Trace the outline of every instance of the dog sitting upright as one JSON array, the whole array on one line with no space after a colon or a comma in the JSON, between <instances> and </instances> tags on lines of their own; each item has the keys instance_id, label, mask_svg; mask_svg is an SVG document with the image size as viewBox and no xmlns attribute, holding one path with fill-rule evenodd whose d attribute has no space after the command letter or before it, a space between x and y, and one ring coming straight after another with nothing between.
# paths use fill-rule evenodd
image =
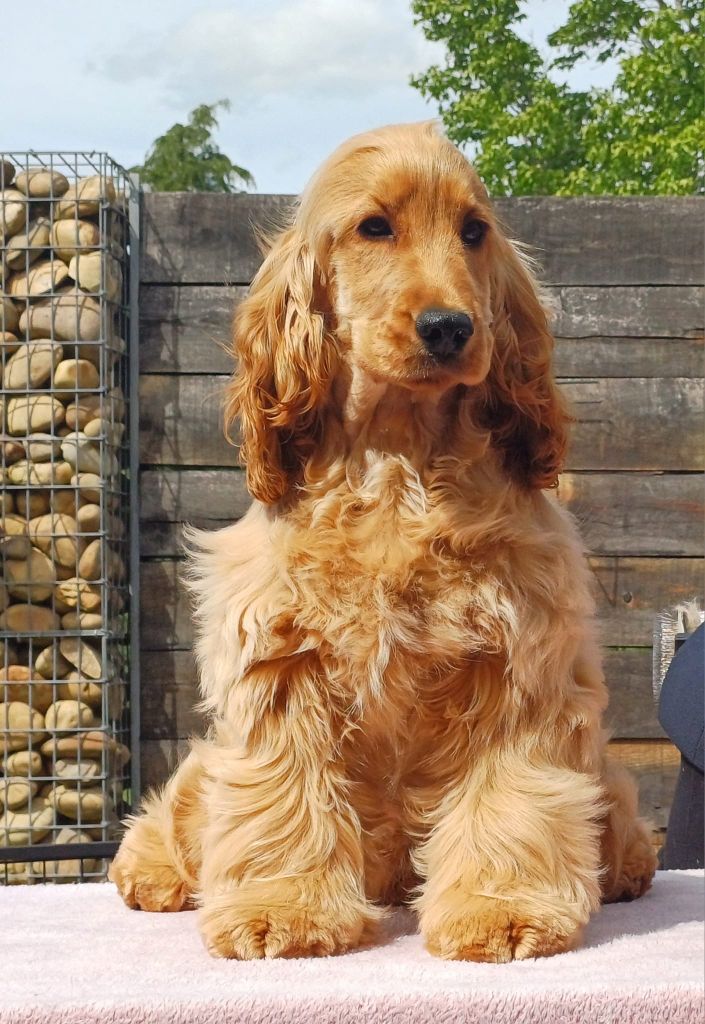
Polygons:
<instances>
[{"instance_id":1,"label":"dog sitting upright","mask_svg":"<svg viewBox=\"0 0 705 1024\"><path fill-rule=\"evenodd\" d=\"M156 911L197 906L206 946L216 955L241 958L331 954L367 940L384 904L411 899L429 951L446 958L497 961L551 954L572 948L599 901L634 898L649 886L655 864L647 829L636 815L636 787L624 771L607 760L601 718L608 700L594 630L589 575L573 520L545 490L555 484L566 447L568 417L551 375L552 337L528 263L502 232L482 184L464 157L430 124L386 128L353 138L331 156L306 190L288 228L275 240L235 319L236 368L229 390L226 419L239 421L252 508L239 523L214 533L191 533L201 687L211 725L167 784L131 822L110 873L128 905Z\"/></svg>"}]
</instances>

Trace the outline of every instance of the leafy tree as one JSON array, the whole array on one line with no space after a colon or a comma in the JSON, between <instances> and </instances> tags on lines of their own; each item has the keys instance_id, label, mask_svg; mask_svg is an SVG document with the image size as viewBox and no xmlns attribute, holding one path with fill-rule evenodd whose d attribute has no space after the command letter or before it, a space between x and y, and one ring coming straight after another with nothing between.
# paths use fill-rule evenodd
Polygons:
<instances>
[{"instance_id":1,"label":"leafy tree","mask_svg":"<svg viewBox=\"0 0 705 1024\"><path fill-rule=\"evenodd\" d=\"M705 190L705 116L703 63L705 55L705 7L701 0L577 0L569 5L565 23L548 38L550 56L546 59L514 30L525 17L518 0L491 0L477 5L463 0L412 0L413 13L427 38L446 44L446 61L411 79L424 96L436 100L449 135L456 143L473 145L475 165L493 194L687 194ZM555 79L555 70L569 69L585 58L603 62L611 58L619 60L619 69L612 87L578 91Z\"/></svg>"},{"instance_id":2,"label":"leafy tree","mask_svg":"<svg viewBox=\"0 0 705 1024\"><path fill-rule=\"evenodd\" d=\"M211 105L201 104L190 113L187 124L177 123L154 141L142 164L131 169L140 175L142 181L158 191L219 192L232 193L255 185L254 179L249 171L233 163L218 147L213 139L213 133L218 125L216 112L219 107L228 110L231 104L225 99Z\"/></svg>"}]
</instances>

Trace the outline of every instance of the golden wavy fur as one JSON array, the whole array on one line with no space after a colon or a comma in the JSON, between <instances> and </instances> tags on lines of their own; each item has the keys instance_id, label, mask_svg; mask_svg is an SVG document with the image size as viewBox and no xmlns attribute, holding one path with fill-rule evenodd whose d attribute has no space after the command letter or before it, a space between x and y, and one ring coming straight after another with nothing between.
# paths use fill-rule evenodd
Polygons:
<instances>
[{"instance_id":1,"label":"golden wavy fur","mask_svg":"<svg viewBox=\"0 0 705 1024\"><path fill-rule=\"evenodd\" d=\"M623 770L607 762L601 716L608 700L593 628L589 579L575 525L549 493L565 454L568 417L551 375L552 337L530 265L498 225L485 189L465 159L431 124L389 127L351 139L325 163L301 199L290 226L275 240L234 323L237 366L228 394L227 420L239 419L248 484L255 501L244 520L216 533L190 533L202 695L212 725L167 784L132 821L110 873L128 904L156 911L198 906L204 940L215 955L243 958L333 953L367 940L386 903L412 900L429 950L445 958L502 961L569 950L600 901L633 898L647 889L655 867L648 831L636 815L636 787ZM464 314L472 332L447 334L452 351L435 351L419 330L427 310Z\"/></svg>"}]
</instances>

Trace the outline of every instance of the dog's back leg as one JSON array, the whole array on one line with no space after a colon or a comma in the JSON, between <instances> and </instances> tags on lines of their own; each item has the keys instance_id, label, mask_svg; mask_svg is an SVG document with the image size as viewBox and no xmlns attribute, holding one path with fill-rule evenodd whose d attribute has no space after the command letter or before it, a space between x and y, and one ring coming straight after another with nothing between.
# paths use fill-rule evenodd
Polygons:
<instances>
[{"instance_id":1,"label":"dog's back leg","mask_svg":"<svg viewBox=\"0 0 705 1024\"><path fill-rule=\"evenodd\" d=\"M635 899L647 891L651 884L656 866L656 858L647 823L638 816L638 792L636 782L628 771L619 764L605 757L602 773L602 782L610 809L605 818L601 840L603 876L602 881L602 899L604 903Z\"/></svg>"},{"instance_id":2,"label":"dog's back leg","mask_svg":"<svg viewBox=\"0 0 705 1024\"><path fill-rule=\"evenodd\" d=\"M202 772L197 752L193 749L164 788L146 798L139 814L131 818L117 855L109 870L109 879L115 883L126 904L131 908L159 912L193 909L191 894L197 889L197 877L200 859L200 839L203 823L198 819L202 814L201 788Z\"/></svg>"}]
</instances>

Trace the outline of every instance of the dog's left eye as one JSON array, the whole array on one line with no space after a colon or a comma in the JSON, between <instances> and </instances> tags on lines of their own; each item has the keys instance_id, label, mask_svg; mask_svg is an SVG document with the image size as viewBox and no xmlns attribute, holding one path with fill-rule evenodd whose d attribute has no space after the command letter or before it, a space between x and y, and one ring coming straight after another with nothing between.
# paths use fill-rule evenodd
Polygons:
<instances>
[{"instance_id":1,"label":"dog's left eye","mask_svg":"<svg viewBox=\"0 0 705 1024\"><path fill-rule=\"evenodd\" d=\"M390 225L386 218L379 216L373 216L362 221L358 227L358 231L363 237L372 238L391 237L393 233Z\"/></svg>"},{"instance_id":2,"label":"dog's left eye","mask_svg":"<svg viewBox=\"0 0 705 1024\"><path fill-rule=\"evenodd\" d=\"M482 241L487 231L487 224L475 218L468 218L464 223L461 232L461 237L464 244L470 247L477 247Z\"/></svg>"}]
</instances>

